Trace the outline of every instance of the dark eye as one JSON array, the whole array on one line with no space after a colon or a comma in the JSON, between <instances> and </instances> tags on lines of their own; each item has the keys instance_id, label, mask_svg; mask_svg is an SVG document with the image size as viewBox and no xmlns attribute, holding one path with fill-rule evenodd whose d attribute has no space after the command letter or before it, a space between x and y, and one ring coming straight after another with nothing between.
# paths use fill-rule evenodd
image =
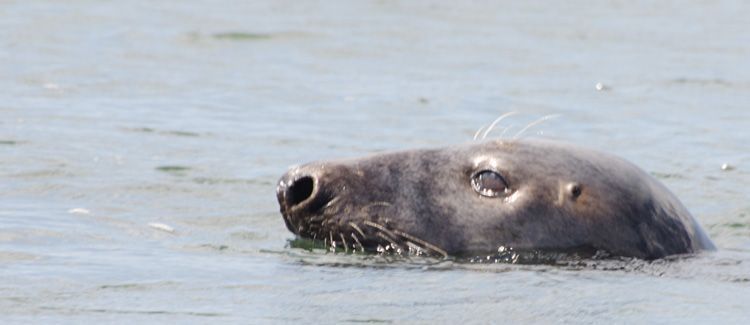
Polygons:
<instances>
[{"instance_id":1,"label":"dark eye","mask_svg":"<svg viewBox=\"0 0 750 325\"><path fill-rule=\"evenodd\" d=\"M484 170L473 175L471 182L475 191L484 196L491 197L496 197L507 194L510 192L506 181L500 174L494 171Z\"/></svg>"}]
</instances>

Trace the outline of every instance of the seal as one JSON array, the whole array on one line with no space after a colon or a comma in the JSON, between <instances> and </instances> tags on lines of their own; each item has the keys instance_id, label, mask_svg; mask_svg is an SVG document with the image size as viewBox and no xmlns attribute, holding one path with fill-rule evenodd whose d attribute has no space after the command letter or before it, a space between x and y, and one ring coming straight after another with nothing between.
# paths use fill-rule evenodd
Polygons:
<instances>
[{"instance_id":1,"label":"seal","mask_svg":"<svg viewBox=\"0 0 750 325\"><path fill-rule=\"evenodd\" d=\"M710 239L684 206L665 186L633 164L616 156L557 141L537 139L499 140L435 149L423 149L386 153L355 159L315 162L291 168L278 182L277 193L281 213L288 229L300 237L322 240L328 245L346 250L376 251L459 256L490 254L507 249L576 252L591 251L650 260L676 254L686 254L715 249Z\"/></svg>"}]
</instances>

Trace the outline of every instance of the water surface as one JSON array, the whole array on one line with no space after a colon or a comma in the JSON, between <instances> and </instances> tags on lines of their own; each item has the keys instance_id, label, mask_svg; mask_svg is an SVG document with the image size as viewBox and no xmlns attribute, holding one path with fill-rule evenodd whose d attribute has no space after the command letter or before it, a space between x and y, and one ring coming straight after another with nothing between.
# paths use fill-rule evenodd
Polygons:
<instances>
[{"instance_id":1,"label":"water surface","mask_svg":"<svg viewBox=\"0 0 750 325\"><path fill-rule=\"evenodd\" d=\"M2 323L207 322L269 323L274 322L588 322L741 323L750 318L750 210L747 185L750 181L750 76L749 6L741 1L631 1L567 2L563 3L474 1L464 4L433 1L276 1L184 3L178 2L7 1L0 6L0 242L0 307ZM719 251L686 259L614 262L605 268L465 263L415 258L395 261L386 257L337 254L292 248L275 200L275 183L288 166L306 161L362 155L379 151L467 143L478 128L508 110L522 113L510 122L516 129L548 113L561 116L526 133L574 142L628 158L661 180L681 198L719 246Z\"/></svg>"}]
</instances>

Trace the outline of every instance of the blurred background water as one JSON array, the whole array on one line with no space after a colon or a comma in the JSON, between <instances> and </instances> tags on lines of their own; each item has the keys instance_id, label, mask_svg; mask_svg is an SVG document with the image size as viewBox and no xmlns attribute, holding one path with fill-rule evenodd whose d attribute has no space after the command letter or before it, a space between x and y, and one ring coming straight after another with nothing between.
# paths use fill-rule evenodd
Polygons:
<instances>
[{"instance_id":1,"label":"blurred background water","mask_svg":"<svg viewBox=\"0 0 750 325\"><path fill-rule=\"evenodd\" d=\"M747 186L750 181L750 19L750 7L744 1L569 1L563 2L471 1L460 4L444 1L208 1L204 2L3 1L0 5L0 317L2 323L185 322L467 322L715 322L741 324L750 318L750 209ZM466 143L478 128L508 110L523 113L512 121L518 128L548 113L561 116L530 132L614 153L635 162L671 188L709 232L720 251L683 260L620 263L605 270L546 266L478 265L429 260L393 261L378 256L353 256L292 248L275 200L275 182L289 165L312 160L355 156L378 151Z\"/></svg>"}]
</instances>

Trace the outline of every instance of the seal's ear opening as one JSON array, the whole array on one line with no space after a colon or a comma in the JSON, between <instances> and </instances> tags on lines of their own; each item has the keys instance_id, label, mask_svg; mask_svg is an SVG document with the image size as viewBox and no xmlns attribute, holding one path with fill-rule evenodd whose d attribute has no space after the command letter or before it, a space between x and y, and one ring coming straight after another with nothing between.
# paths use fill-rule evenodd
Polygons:
<instances>
[{"instance_id":1,"label":"seal's ear opening","mask_svg":"<svg viewBox=\"0 0 750 325\"><path fill-rule=\"evenodd\" d=\"M574 182L567 185L567 191L569 195L572 200L575 200L582 194L583 188L581 184Z\"/></svg>"}]
</instances>

